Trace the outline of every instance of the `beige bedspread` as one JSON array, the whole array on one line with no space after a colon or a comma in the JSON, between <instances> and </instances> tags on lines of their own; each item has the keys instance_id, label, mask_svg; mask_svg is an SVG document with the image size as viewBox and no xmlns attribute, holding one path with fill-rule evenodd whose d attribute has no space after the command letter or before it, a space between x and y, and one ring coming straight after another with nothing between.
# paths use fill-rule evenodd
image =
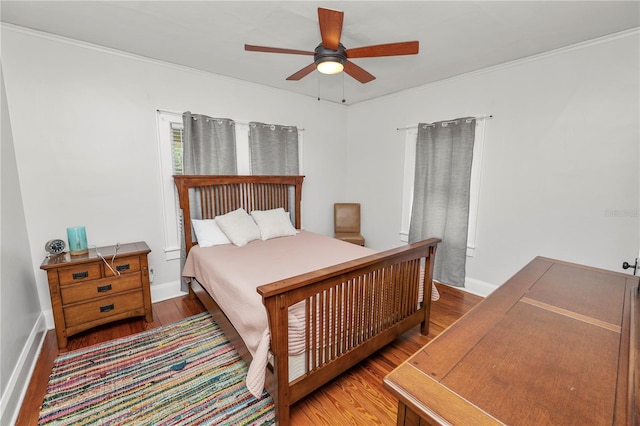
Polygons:
<instances>
[{"instance_id":1,"label":"beige bedspread","mask_svg":"<svg viewBox=\"0 0 640 426\"><path fill-rule=\"evenodd\" d=\"M237 247L231 244L203 248L195 246L191 249L183 271L184 277L194 277L203 285L225 313L243 339L254 359L247 383L260 382L260 378L253 377L260 368L266 366L269 335L267 314L260 295L255 291L258 286L373 254L374 250L306 231L302 231L294 236L271 239L266 241L256 240L242 247ZM259 355L257 353L261 342L263 343Z\"/></svg>"},{"instance_id":2,"label":"beige bedspread","mask_svg":"<svg viewBox=\"0 0 640 426\"><path fill-rule=\"evenodd\" d=\"M262 392L269 353L269 335L267 314L256 288L262 285L369 255L375 253L374 250L306 231L301 231L298 235L271 239L266 241L256 240L244 246L239 247L229 244L203 248L195 246L191 249L183 270L183 276L196 278L206 289L225 313L243 339L253 358L247 378L247 387L258 398ZM296 323L303 323L292 308L289 313L290 333L290 355L297 355L304 347L304 330L292 330Z\"/></svg>"}]
</instances>

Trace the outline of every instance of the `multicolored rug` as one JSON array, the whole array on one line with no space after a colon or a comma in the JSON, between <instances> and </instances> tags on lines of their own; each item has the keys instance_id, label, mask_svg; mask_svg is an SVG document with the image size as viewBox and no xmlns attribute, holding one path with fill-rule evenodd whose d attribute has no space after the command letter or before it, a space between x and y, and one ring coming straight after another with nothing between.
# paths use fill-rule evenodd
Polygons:
<instances>
[{"instance_id":1,"label":"multicolored rug","mask_svg":"<svg viewBox=\"0 0 640 426\"><path fill-rule=\"evenodd\" d=\"M265 392L259 401L249 393L245 385L247 367L208 313L203 313L166 326L61 355L55 361L40 414L39 425L205 425L274 425L274 406L272 398Z\"/></svg>"}]
</instances>

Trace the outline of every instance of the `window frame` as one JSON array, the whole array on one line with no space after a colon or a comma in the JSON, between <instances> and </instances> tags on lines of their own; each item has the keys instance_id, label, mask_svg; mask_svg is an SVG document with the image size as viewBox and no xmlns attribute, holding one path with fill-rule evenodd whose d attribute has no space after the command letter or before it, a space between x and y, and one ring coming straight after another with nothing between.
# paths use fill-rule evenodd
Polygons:
<instances>
[{"instance_id":1,"label":"window frame","mask_svg":"<svg viewBox=\"0 0 640 426\"><path fill-rule=\"evenodd\" d=\"M179 206L177 200L177 193L173 179L173 141L172 126L182 126L182 114L157 110L157 123L158 133L157 138L159 146L158 150L160 159L162 216L165 260L169 260L180 259L181 254L182 240L180 229L178 225L179 215Z\"/></svg>"}]
</instances>

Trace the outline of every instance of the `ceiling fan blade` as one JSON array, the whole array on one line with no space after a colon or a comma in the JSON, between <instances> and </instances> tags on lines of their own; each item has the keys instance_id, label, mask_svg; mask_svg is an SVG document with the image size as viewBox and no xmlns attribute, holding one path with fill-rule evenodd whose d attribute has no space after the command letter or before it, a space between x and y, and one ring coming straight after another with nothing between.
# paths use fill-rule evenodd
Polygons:
<instances>
[{"instance_id":1,"label":"ceiling fan blade","mask_svg":"<svg viewBox=\"0 0 640 426\"><path fill-rule=\"evenodd\" d=\"M384 44L368 46L345 50L348 58L357 58L376 57L389 56L408 55L417 54L419 50L419 41L412 41L406 42Z\"/></svg>"},{"instance_id":2,"label":"ceiling fan blade","mask_svg":"<svg viewBox=\"0 0 640 426\"><path fill-rule=\"evenodd\" d=\"M377 78L362 68L352 62L347 60L344 65L344 71L349 75L361 83L365 84Z\"/></svg>"},{"instance_id":3,"label":"ceiling fan blade","mask_svg":"<svg viewBox=\"0 0 640 426\"><path fill-rule=\"evenodd\" d=\"M313 63L303 68L285 79L288 80L292 80L296 81L301 79L306 76L312 72L316 69L316 67L315 63Z\"/></svg>"},{"instance_id":4,"label":"ceiling fan blade","mask_svg":"<svg viewBox=\"0 0 640 426\"><path fill-rule=\"evenodd\" d=\"M322 40L322 44L326 49L337 50L339 46L343 24L344 12L330 9L318 8L318 15L320 31Z\"/></svg>"},{"instance_id":5,"label":"ceiling fan blade","mask_svg":"<svg viewBox=\"0 0 640 426\"><path fill-rule=\"evenodd\" d=\"M271 53L294 54L303 55L309 55L313 56L315 54L314 52L298 50L290 49L279 48L260 46L251 45L245 44L245 50L248 51L264 52Z\"/></svg>"}]
</instances>

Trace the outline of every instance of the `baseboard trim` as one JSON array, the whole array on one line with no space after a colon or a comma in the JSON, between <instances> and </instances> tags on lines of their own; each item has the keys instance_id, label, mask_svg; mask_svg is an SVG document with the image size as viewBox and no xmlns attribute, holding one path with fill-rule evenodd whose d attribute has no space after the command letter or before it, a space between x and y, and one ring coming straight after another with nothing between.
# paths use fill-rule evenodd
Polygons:
<instances>
[{"instance_id":1,"label":"baseboard trim","mask_svg":"<svg viewBox=\"0 0 640 426\"><path fill-rule=\"evenodd\" d=\"M21 406L42 347L47 330L46 319L43 311L39 316L34 325L25 344L18 360L0 400L0 424L5 425L11 425L15 424Z\"/></svg>"},{"instance_id":2,"label":"baseboard trim","mask_svg":"<svg viewBox=\"0 0 640 426\"><path fill-rule=\"evenodd\" d=\"M460 289L479 296L486 297L499 287L499 286L472 278L466 277L465 280L465 287Z\"/></svg>"},{"instance_id":3,"label":"baseboard trim","mask_svg":"<svg viewBox=\"0 0 640 426\"><path fill-rule=\"evenodd\" d=\"M175 281L171 282L155 285L150 285L152 303L163 301L169 299L186 295L188 293L180 291L180 281Z\"/></svg>"}]
</instances>

